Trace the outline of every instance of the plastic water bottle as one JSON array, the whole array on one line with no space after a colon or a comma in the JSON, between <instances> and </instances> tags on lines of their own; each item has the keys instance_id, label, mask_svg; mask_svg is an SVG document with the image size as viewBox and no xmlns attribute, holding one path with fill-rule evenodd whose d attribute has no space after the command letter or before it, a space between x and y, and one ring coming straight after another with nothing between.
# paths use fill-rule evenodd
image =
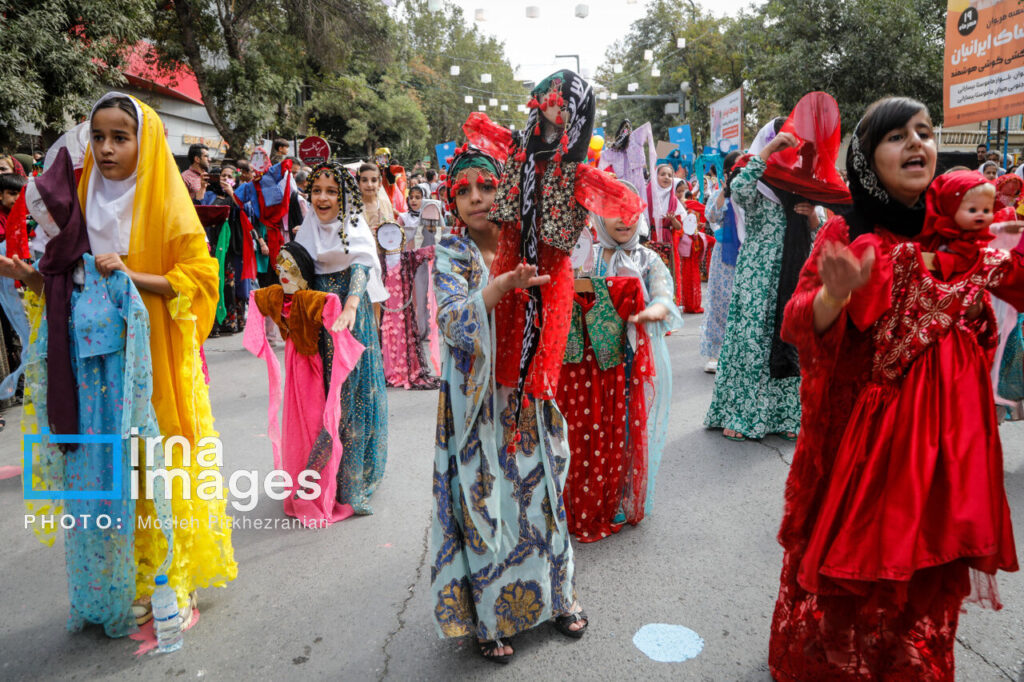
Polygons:
<instances>
[{"instance_id":1,"label":"plastic water bottle","mask_svg":"<svg viewBox=\"0 0 1024 682\"><path fill-rule=\"evenodd\" d=\"M156 588L151 599L154 627L160 653L168 653L182 648L183 640L176 594L168 584L167 575L161 574L155 578Z\"/></svg>"}]
</instances>

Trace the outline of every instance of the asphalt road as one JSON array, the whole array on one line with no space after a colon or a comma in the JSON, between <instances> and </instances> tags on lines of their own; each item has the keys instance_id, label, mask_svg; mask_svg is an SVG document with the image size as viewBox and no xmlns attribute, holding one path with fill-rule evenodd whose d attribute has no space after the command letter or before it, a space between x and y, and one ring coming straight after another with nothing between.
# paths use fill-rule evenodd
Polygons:
<instances>
[{"instance_id":1,"label":"asphalt road","mask_svg":"<svg viewBox=\"0 0 1024 682\"><path fill-rule=\"evenodd\" d=\"M469 641L438 640L433 626L427 561L436 396L433 392L389 391L390 451L385 479L373 500L375 515L347 520L325 529L236 529L233 542L240 575L226 588L199 591L200 621L186 634L184 649L169 655L135 655L136 642L107 639L97 627L75 634L66 632L67 593L62 543L46 549L25 527L20 478L0 480L0 680L283 679L317 680L574 679L768 680L767 644L782 555L775 540L792 444L774 437L759 442L733 443L701 427L713 383L696 352L700 316L688 316L685 330L669 339L675 386L668 443L659 476L654 512L638 526L595 544L576 545L577 590L592 622L587 635L578 643L563 637L546 624L516 638L513 664L504 668L482 661ZM271 450L265 435L266 385L264 364L241 349L241 336L212 339L207 345L214 415L225 446L225 471L271 468ZM961 620L957 661L959 680L1024 680L1024 576L1018 573L999 578L1005 608L998 613L970 607ZM680 624L694 630L705 640L704 650L691 661L655 663L633 645L633 636L641 626L652 623ZM1024 423L1002 426L1006 459L1006 483L1018 530L1024 526ZM0 466L20 463L19 410L7 411L7 428L0 436ZM285 519L279 502L263 498L254 510L236 516L252 519Z\"/></svg>"}]
</instances>

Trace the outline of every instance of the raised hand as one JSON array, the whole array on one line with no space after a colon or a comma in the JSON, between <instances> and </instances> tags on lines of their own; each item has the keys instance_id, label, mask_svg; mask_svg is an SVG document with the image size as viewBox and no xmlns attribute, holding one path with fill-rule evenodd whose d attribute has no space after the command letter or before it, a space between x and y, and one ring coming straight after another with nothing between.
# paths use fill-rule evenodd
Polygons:
<instances>
[{"instance_id":1,"label":"raised hand","mask_svg":"<svg viewBox=\"0 0 1024 682\"><path fill-rule=\"evenodd\" d=\"M504 278L504 289L506 292L516 289L523 289L546 284L550 282L550 275L537 276L537 266L522 264L522 263L517 266L515 270L505 273L500 277Z\"/></svg>"},{"instance_id":2,"label":"raised hand","mask_svg":"<svg viewBox=\"0 0 1024 682\"><path fill-rule=\"evenodd\" d=\"M766 162L775 152L792 147L798 146L799 140L793 134L786 132L779 132L765 147L759 154L760 158Z\"/></svg>"},{"instance_id":3,"label":"raised hand","mask_svg":"<svg viewBox=\"0 0 1024 682\"><path fill-rule=\"evenodd\" d=\"M837 242L826 242L822 248L818 260L819 275L829 296L842 300L869 281L876 257L875 248L869 248L859 260L849 248Z\"/></svg>"}]
</instances>

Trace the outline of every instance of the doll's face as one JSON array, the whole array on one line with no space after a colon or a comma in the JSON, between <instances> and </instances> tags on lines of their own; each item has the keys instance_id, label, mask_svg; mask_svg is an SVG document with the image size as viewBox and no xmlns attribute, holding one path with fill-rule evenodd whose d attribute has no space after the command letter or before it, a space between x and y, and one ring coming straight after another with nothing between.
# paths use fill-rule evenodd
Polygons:
<instances>
[{"instance_id":1,"label":"doll's face","mask_svg":"<svg viewBox=\"0 0 1024 682\"><path fill-rule=\"evenodd\" d=\"M962 201L954 217L954 221L961 230L968 231L978 231L987 229L993 219L993 197L981 192L967 194Z\"/></svg>"},{"instance_id":2,"label":"doll's face","mask_svg":"<svg viewBox=\"0 0 1024 682\"><path fill-rule=\"evenodd\" d=\"M1011 179L1005 182L1001 192L1004 196L1015 197L1021 193L1021 184L1019 180Z\"/></svg>"},{"instance_id":3,"label":"doll's face","mask_svg":"<svg viewBox=\"0 0 1024 682\"><path fill-rule=\"evenodd\" d=\"M276 268L282 288L285 294L292 294L299 290L303 290L308 289L308 282L304 279L298 266L293 257L286 251L282 250L279 255L276 264Z\"/></svg>"},{"instance_id":4,"label":"doll's face","mask_svg":"<svg viewBox=\"0 0 1024 682\"><path fill-rule=\"evenodd\" d=\"M541 110L542 115L546 121L557 128L562 128L568 119L568 111L565 105L558 107L556 99L561 96L561 88L553 86L545 96L541 103L546 105ZM562 122L558 121L560 115Z\"/></svg>"},{"instance_id":5,"label":"doll's face","mask_svg":"<svg viewBox=\"0 0 1024 682\"><path fill-rule=\"evenodd\" d=\"M588 257L592 253L593 240L589 226L582 230L578 239L570 256L571 263L574 269L584 268Z\"/></svg>"},{"instance_id":6,"label":"doll's face","mask_svg":"<svg viewBox=\"0 0 1024 682\"><path fill-rule=\"evenodd\" d=\"M377 233L377 240L380 245L386 252L397 251L402 248L404 237L402 230L397 224L391 223L385 223L378 228Z\"/></svg>"}]
</instances>

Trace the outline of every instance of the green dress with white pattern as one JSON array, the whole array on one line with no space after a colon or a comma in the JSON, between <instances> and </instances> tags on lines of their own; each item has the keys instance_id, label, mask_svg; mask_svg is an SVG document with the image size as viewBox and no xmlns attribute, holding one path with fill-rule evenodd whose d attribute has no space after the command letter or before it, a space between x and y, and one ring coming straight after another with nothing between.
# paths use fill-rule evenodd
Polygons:
<instances>
[{"instance_id":1,"label":"green dress with white pattern","mask_svg":"<svg viewBox=\"0 0 1024 682\"><path fill-rule=\"evenodd\" d=\"M777 379L770 377L769 361L783 251L783 240L787 223L783 207L758 192L757 184L767 165L763 160L755 155L731 182L732 197L745 211L746 237L738 256L724 342L718 363L712 402L705 420L705 427L731 429L749 438L759 438L771 433L798 432L801 416L799 376Z\"/></svg>"}]
</instances>

